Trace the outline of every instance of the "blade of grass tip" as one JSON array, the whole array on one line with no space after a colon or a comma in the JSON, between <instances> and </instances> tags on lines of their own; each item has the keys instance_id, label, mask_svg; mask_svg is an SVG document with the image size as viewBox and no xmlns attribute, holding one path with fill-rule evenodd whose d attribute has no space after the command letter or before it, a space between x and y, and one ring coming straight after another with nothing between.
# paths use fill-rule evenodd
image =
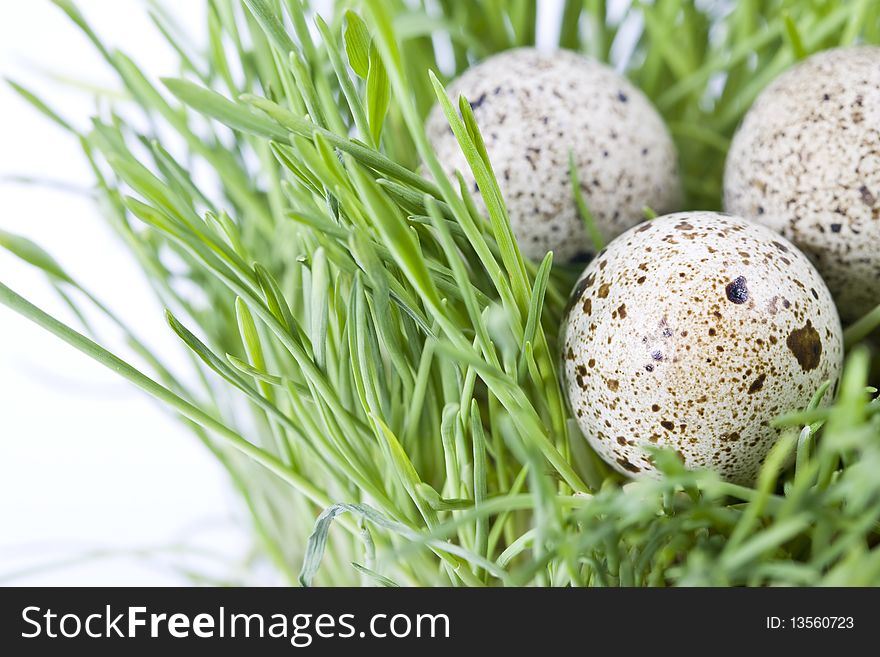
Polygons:
<instances>
[{"instance_id":1,"label":"blade of grass tip","mask_svg":"<svg viewBox=\"0 0 880 657\"><path fill-rule=\"evenodd\" d=\"M795 469L796 476L805 469L809 461L810 457L811 438L815 430L811 426L807 425L802 430L799 436L797 445ZM832 381L825 381L816 391L810 401L805 410L810 411L814 410L818 407L825 395L832 385Z\"/></svg>"},{"instance_id":2,"label":"blade of grass tip","mask_svg":"<svg viewBox=\"0 0 880 657\"><path fill-rule=\"evenodd\" d=\"M296 148L273 141L269 145L270 151L278 162L298 180L306 190L325 197L326 191L321 180L315 177L303 161L302 155ZM300 190L291 186L289 181L283 180L282 186L292 204L296 204L295 195ZM297 215L287 212L288 217L298 220ZM323 217L320 221L326 221Z\"/></svg>"},{"instance_id":3,"label":"blade of grass tip","mask_svg":"<svg viewBox=\"0 0 880 657\"><path fill-rule=\"evenodd\" d=\"M406 413L403 435L405 442L410 444L415 440L423 420L432 369L434 354L434 343L431 339L425 342L419 361L412 387L412 392Z\"/></svg>"},{"instance_id":4,"label":"blade of grass tip","mask_svg":"<svg viewBox=\"0 0 880 657\"><path fill-rule=\"evenodd\" d=\"M443 447L445 463L445 483L444 492L448 497L458 498L461 494L461 484L463 479L458 469L458 460L455 447L454 433L460 407L456 402L450 402L444 406L441 417L440 434Z\"/></svg>"},{"instance_id":5,"label":"blade of grass tip","mask_svg":"<svg viewBox=\"0 0 880 657\"><path fill-rule=\"evenodd\" d=\"M333 127L328 125L328 119L325 115L319 93L315 85L308 66L299 51L292 51L287 58L290 70L293 74L297 89L305 104L310 118L316 125L327 128ZM330 121L339 122L338 109L332 112Z\"/></svg>"},{"instance_id":6,"label":"blade of grass tip","mask_svg":"<svg viewBox=\"0 0 880 657\"><path fill-rule=\"evenodd\" d=\"M864 344L852 349L846 360L843 372L840 378L838 397L835 405L831 408L824 431L824 439L819 445L818 454L821 462L817 485L821 488L828 488L840 461L841 454L835 438L864 423L868 410L868 393L866 388L871 359L869 350Z\"/></svg>"},{"instance_id":7,"label":"blade of grass tip","mask_svg":"<svg viewBox=\"0 0 880 657\"><path fill-rule=\"evenodd\" d=\"M487 208L494 235L499 248L502 261L517 305L511 310L515 312L524 311L527 306L528 283L522 258L515 241L497 183L491 171L486 165L485 148L480 149L471 136L480 134L467 101L460 102L460 109L466 119L460 118L444 88L432 71L429 76L440 105L475 177ZM448 191L444 199L455 207L461 207L461 199L456 199L435 156L426 144L419 150L436 176L442 176ZM422 130L415 135L421 143L424 136ZM518 316L514 321L519 322Z\"/></svg>"},{"instance_id":8,"label":"blade of grass tip","mask_svg":"<svg viewBox=\"0 0 880 657\"><path fill-rule=\"evenodd\" d=\"M376 182L387 192L391 195L397 204L410 211L414 215L426 215L425 195L418 192L409 187L400 184L385 178L378 178ZM459 235L465 236L463 229L454 220L454 216L450 207L445 202L432 198L437 205L443 217L450 221L450 229ZM419 220L420 217L412 217L411 220Z\"/></svg>"},{"instance_id":9,"label":"blade of grass tip","mask_svg":"<svg viewBox=\"0 0 880 657\"><path fill-rule=\"evenodd\" d=\"M284 386L288 383L283 377L272 375L264 371L259 369L235 356L227 353L225 355L230 364L243 374L250 376L261 382L278 387ZM302 386L294 386L300 393L305 395L309 394L308 389Z\"/></svg>"},{"instance_id":10,"label":"blade of grass tip","mask_svg":"<svg viewBox=\"0 0 880 657\"><path fill-rule=\"evenodd\" d=\"M362 331L362 319L358 318L357 310L361 293L361 275L356 275L349 295L345 333L347 338L349 358L351 362L349 375L353 382L357 398L364 413L368 413L371 408L371 401L369 397L366 380L368 375L365 368L359 367L364 359L361 353L362 340L360 335Z\"/></svg>"},{"instance_id":11,"label":"blade of grass tip","mask_svg":"<svg viewBox=\"0 0 880 657\"><path fill-rule=\"evenodd\" d=\"M226 212L222 211L218 214L208 211L205 216L207 223L212 224L219 233L225 238L227 243L238 256L244 260L247 256L247 251L242 241L242 237L238 228Z\"/></svg>"},{"instance_id":12,"label":"blade of grass tip","mask_svg":"<svg viewBox=\"0 0 880 657\"><path fill-rule=\"evenodd\" d=\"M497 560L498 565L503 568L507 568L515 558L523 552L531 547L534 541L536 534L536 530L532 528L523 533L504 550Z\"/></svg>"},{"instance_id":13,"label":"blade of grass tip","mask_svg":"<svg viewBox=\"0 0 880 657\"><path fill-rule=\"evenodd\" d=\"M351 10L347 10L344 15L345 21L344 40L346 53L352 70L361 78L366 80L369 69L369 58L371 37L368 29L362 18Z\"/></svg>"},{"instance_id":14,"label":"blade of grass tip","mask_svg":"<svg viewBox=\"0 0 880 657\"><path fill-rule=\"evenodd\" d=\"M458 105L461 118L455 113L448 95L433 73L428 72L441 106L474 175L486 206L503 262L511 279L513 291L519 296L520 310L524 311L527 305L528 283L524 260L519 250L499 185L490 162L489 156L471 105L464 96L460 96Z\"/></svg>"},{"instance_id":15,"label":"blade of grass tip","mask_svg":"<svg viewBox=\"0 0 880 657\"><path fill-rule=\"evenodd\" d=\"M277 282L271 274L260 263L254 263L254 271L268 307L273 316L286 330L288 334L304 344L305 348L310 350L311 345L307 342L308 338L303 334L294 318Z\"/></svg>"},{"instance_id":16,"label":"blade of grass tip","mask_svg":"<svg viewBox=\"0 0 880 657\"><path fill-rule=\"evenodd\" d=\"M540 323L542 311L552 265L552 252L546 254L539 268L534 281L527 319L521 344L517 369L521 377L525 367L525 345L533 343L537 329ZM534 383L539 384L539 380Z\"/></svg>"},{"instance_id":17,"label":"blade of grass tip","mask_svg":"<svg viewBox=\"0 0 880 657\"><path fill-rule=\"evenodd\" d=\"M128 103L133 100L133 94L127 91L108 84L104 85L90 82L74 75L65 75L51 68L34 65L30 68L43 78L59 85L72 91L87 95L96 103L103 105L105 101L108 106Z\"/></svg>"},{"instance_id":18,"label":"blade of grass tip","mask_svg":"<svg viewBox=\"0 0 880 657\"><path fill-rule=\"evenodd\" d=\"M184 104L201 113L217 120L231 128L282 142L288 142L288 132L266 116L250 111L247 107L229 100L220 94L189 81L177 78L161 78L162 82L168 90Z\"/></svg>"},{"instance_id":19,"label":"blade of grass tip","mask_svg":"<svg viewBox=\"0 0 880 657\"><path fill-rule=\"evenodd\" d=\"M409 496L415 504L428 527L436 526L438 520L436 513L422 498L418 493L418 486L422 483L419 475L407 454L396 437L382 420L372 413L368 413L368 417L388 459Z\"/></svg>"},{"instance_id":20,"label":"blade of grass tip","mask_svg":"<svg viewBox=\"0 0 880 657\"><path fill-rule=\"evenodd\" d=\"M151 208L154 213L159 212L165 215L167 219L172 221L180 226L182 230L191 232L199 237L202 241L207 242L207 237L203 231L204 227L192 208L173 186L167 184L147 168L135 160L133 156L122 156L111 152L108 156L108 161L118 176L138 194L157 207Z\"/></svg>"},{"instance_id":21,"label":"blade of grass tip","mask_svg":"<svg viewBox=\"0 0 880 657\"><path fill-rule=\"evenodd\" d=\"M337 152L327 141L322 135L316 133L313 137L313 143L324 165L339 181L336 187L342 187L347 189L351 187L348 181L347 174ZM338 192L335 196L331 196L329 202L341 203ZM338 209L334 212L338 215Z\"/></svg>"},{"instance_id":22,"label":"blade of grass tip","mask_svg":"<svg viewBox=\"0 0 880 657\"><path fill-rule=\"evenodd\" d=\"M364 549L364 560L367 568L372 569L376 567L376 551L375 542L368 526L364 521L360 523L361 531L361 539Z\"/></svg>"},{"instance_id":23,"label":"blade of grass tip","mask_svg":"<svg viewBox=\"0 0 880 657\"><path fill-rule=\"evenodd\" d=\"M597 253L605 247L604 240L586 203L581 186L573 153L570 149L569 154L569 176L573 194L580 215L586 231Z\"/></svg>"},{"instance_id":24,"label":"blade of grass tip","mask_svg":"<svg viewBox=\"0 0 880 657\"><path fill-rule=\"evenodd\" d=\"M74 285L74 281L54 258L40 246L29 239L0 229L0 246L25 262L41 270L49 276L58 281Z\"/></svg>"},{"instance_id":25,"label":"blade of grass tip","mask_svg":"<svg viewBox=\"0 0 880 657\"><path fill-rule=\"evenodd\" d=\"M79 134L77 130L66 120L46 103L32 92L12 79L6 78L7 84L20 96L46 117L63 129L75 135Z\"/></svg>"},{"instance_id":26,"label":"blade of grass tip","mask_svg":"<svg viewBox=\"0 0 880 657\"><path fill-rule=\"evenodd\" d=\"M810 449L812 432L810 426L804 426L801 431L798 437L796 449L795 470L795 482L796 484L807 476L810 463ZM813 473L812 468L808 474ZM789 491L790 496L793 491Z\"/></svg>"},{"instance_id":27,"label":"blade of grass tip","mask_svg":"<svg viewBox=\"0 0 880 657\"><path fill-rule=\"evenodd\" d=\"M171 204L163 212L132 197L126 197L124 201L126 208L144 222L165 232L191 253L217 269L221 268L228 274L251 289L255 289L256 282L252 272L245 263L226 242L214 234L207 231L208 225L192 214L190 218L185 218L186 211L174 200L170 200ZM118 161L115 166L134 177L125 180L141 193L155 202L162 201L156 194L164 189L160 184L154 188L151 180L140 177L136 170Z\"/></svg>"},{"instance_id":28,"label":"blade of grass tip","mask_svg":"<svg viewBox=\"0 0 880 657\"><path fill-rule=\"evenodd\" d=\"M395 581L372 570L356 562L352 562L351 564L353 568L363 574L368 578L374 581L380 586L388 588L397 588L401 587Z\"/></svg>"},{"instance_id":29,"label":"blade of grass tip","mask_svg":"<svg viewBox=\"0 0 880 657\"><path fill-rule=\"evenodd\" d=\"M778 428L783 427L792 427L794 426L801 427L826 420L830 413L829 409L825 408L819 408L807 411L798 411L781 415L771 421L771 425Z\"/></svg>"},{"instance_id":30,"label":"blade of grass tip","mask_svg":"<svg viewBox=\"0 0 880 657\"><path fill-rule=\"evenodd\" d=\"M249 361L256 369L261 371L265 370L266 364L265 358L262 346L255 322L251 313L246 304L241 297L236 297L235 304L236 319L242 343L248 356Z\"/></svg>"},{"instance_id":31,"label":"blade of grass tip","mask_svg":"<svg viewBox=\"0 0 880 657\"><path fill-rule=\"evenodd\" d=\"M501 258L500 247L494 239L487 239L491 234L491 226L487 223L477 207L462 173L456 170L455 174L460 198L463 203L463 209L451 208L454 223L460 226L497 291L505 308L516 316L518 311L514 294L507 275L499 262ZM465 216L467 223L461 221ZM457 214L460 210L464 214Z\"/></svg>"},{"instance_id":32,"label":"blade of grass tip","mask_svg":"<svg viewBox=\"0 0 880 657\"><path fill-rule=\"evenodd\" d=\"M315 23L322 36L330 60L342 91L352 115L360 137L371 147L375 147L375 145L363 104L344 64L339 49L330 29L320 16L315 16Z\"/></svg>"},{"instance_id":33,"label":"blade of grass tip","mask_svg":"<svg viewBox=\"0 0 880 657\"><path fill-rule=\"evenodd\" d=\"M241 377L222 359L213 352L210 348L183 325L170 311L166 310L166 321L172 329L184 343L192 351L212 370L246 395L259 406L295 430L296 428L287 416L281 411L268 399L263 397Z\"/></svg>"}]
</instances>

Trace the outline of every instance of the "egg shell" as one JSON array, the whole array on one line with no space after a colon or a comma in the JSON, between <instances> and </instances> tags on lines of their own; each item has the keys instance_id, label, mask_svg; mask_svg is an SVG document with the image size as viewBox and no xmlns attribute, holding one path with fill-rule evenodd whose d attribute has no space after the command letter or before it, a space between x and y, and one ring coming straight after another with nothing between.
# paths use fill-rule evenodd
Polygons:
<instances>
[{"instance_id":1,"label":"egg shell","mask_svg":"<svg viewBox=\"0 0 880 657\"><path fill-rule=\"evenodd\" d=\"M608 66L567 51L543 52L528 47L500 53L470 68L449 86L448 92L453 101L463 94L471 105L502 192L518 244L525 256L538 261L551 249L557 262L585 261L595 252L576 207L569 175L569 150L574 156L584 197L598 228L607 241L642 220L645 205L661 213L677 210L681 195L676 149L660 116L642 92ZM432 110L427 122L427 134L447 175L459 170L474 193L480 210L485 211L473 175L439 105Z\"/></svg>"},{"instance_id":2,"label":"egg shell","mask_svg":"<svg viewBox=\"0 0 880 657\"><path fill-rule=\"evenodd\" d=\"M728 211L761 222L789 238L813 260L836 299L841 316L848 321L859 317L880 302L880 174L880 47L861 46L827 51L811 56L776 79L763 91L744 118L728 154L724 184L725 207Z\"/></svg>"},{"instance_id":3,"label":"egg shell","mask_svg":"<svg viewBox=\"0 0 880 657\"><path fill-rule=\"evenodd\" d=\"M707 212L670 214L635 227L617 238L587 266L574 290L564 323L562 346L564 383L572 411L583 434L602 458L624 475L637 476L657 474L649 447L675 449L688 468L706 467L715 470L727 481L750 484L780 432L769 424L776 415L805 407L823 381L838 378L843 352L840 322L830 294L810 261L788 241L767 228L730 215Z\"/></svg>"}]
</instances>

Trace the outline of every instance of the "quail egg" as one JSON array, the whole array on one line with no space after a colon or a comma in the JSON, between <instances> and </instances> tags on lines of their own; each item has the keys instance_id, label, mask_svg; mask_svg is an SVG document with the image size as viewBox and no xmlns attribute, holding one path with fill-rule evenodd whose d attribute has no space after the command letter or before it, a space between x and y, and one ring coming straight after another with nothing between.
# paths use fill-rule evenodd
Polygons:
<instances>
[{"instance_id":1,"label":"quail egg","mask_svg":"<svg viewBox=\"0 0 880 657\"><path fill-rule=\"evenodd\" d=\"M785 73L763 91L745 117L728 153L724 184L726 210L764 224L789 238L813 260L834 296L843 320L854 320L880 303L880 180L880 47L863 46L831 50L815 54Z\"/></svg>"},{"instance_id":2,"label":"quail egg","mask_svg":"<svg viewBox=\"0 0 880 657\"><path fill-rule=\"evenodd\" d=\"M640 90L607 66L568 51L543 52L527 47L501 53L475 65L450 85L450 98L464 95L471 105L507 206L514 235L525 257L538 260L551 249L557 262L586 262L594 251L577 210L569 177L569 151L574 157L582 192L596 225L606 241L642 220L645 205L660 213L676 210L681 198L676 149L659 114ZM428 137L448 175L460 170L481 204L477 187L465 158L440 108L435 106L427 122Z\"/></svg>"},{"instance_id":3,"label":"quail egg","mask_svg":"<svg viewBox=\"0 0 880 657\"><path fill-rule=\"evenodd\" d=\"M657 474L650 446L674 449L688 468L710 468L731 482L750 484L780 432L770 422L778 414L804 407L824 381L838 377L843 354L840 322L828 289L808 259L784 238L765 227L734 216L710 212L692 212L667 215L634 227L610 243L585 269L573 292L565 319L562 346L564 381L572 413L590 445L615 469L630 476Z\"/></svg>"}]
</instances>

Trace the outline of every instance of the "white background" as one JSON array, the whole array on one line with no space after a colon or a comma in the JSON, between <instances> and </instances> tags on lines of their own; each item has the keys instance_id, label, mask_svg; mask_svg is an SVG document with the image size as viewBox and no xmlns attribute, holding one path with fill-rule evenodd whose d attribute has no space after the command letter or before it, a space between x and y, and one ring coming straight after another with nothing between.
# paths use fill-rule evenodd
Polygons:
<instances>
[{"instance_id":1,"label":"white background","mask_svg":"<svg viewBox=\"0 0 880 657\"><path fill-rule=\"evenodd\" d=\"M170 548L185 542L237 560L248 547L239 506L211 457L179 424L132 386L0 305L0 584L183 584L189 580L168 565L181 559L161 555ZM91 201L79 195L0 181L0 228L31 237L55 255L64 266L123 316L163 354L181 353L139 272L107 228ZM83 128L94 105L87 95L48 78L48 72L118 89L112 73L84 37L61 11L45 0L18 2L0 0L0 74L23 82L46 96L59 111ZM0 90L0 179L13 173L42 177L87 187L92 179L74 139L42 118L3 84ZM101 36L133 57L151 74L175 74L174 58L147 20L142 1L130 0L82 0L78 4ZM38 305L69 321L71 317L41 275L3 251L0 255L0 280ZM199 41L204 31L203 2L173 2L183 25L191 26ZM63 567L46 568L97 550L113 554ZM118 335L108 329L105 342L118 347ZM214 562L188 561L200 572ZM231 565L221 565L215 572L231 572Z\"/></svg>"}]
</instances>

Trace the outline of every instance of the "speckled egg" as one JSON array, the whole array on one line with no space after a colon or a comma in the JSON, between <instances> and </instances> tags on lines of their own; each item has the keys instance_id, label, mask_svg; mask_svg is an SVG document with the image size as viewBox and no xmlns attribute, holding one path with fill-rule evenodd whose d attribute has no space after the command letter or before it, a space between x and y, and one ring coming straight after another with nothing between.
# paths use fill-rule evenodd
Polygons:
<instances>
[{"instance_id":1,"label":"speckled egg","mask_svg":"<svg viewBox=\"0 0 880 657\"><path fill-rule=\"evenodd\" d=\"M681 197L676 149L659 114L642 92L607 66L568 51L546 52L524 48L502 52L469 69L448 88L451 99L463 94L471 104L507 206L514 234L524 255L537 261L552 249L556 262L586 262L594 251L576 207L569 177L569 150L573 154L586 204L606 242L642 220L645 205L661 213L676 210ZM484 207L466 160L439 106L434 108L427 122L428 137L448 174L460 171L477 196L477 203Z\"/></svg>"},{"instance_id":2,"label":"speckled egg","mask_svg":"<svg viewBox=\"0 0 880 657\"><path fill-rule=\"evenodd\" d=\"M656 473L649 447L655 446L675 449L688 468L711 468L733 483L750 483L780 432L769 423L778 414L804 407L824 380L838 378L842 359L842 338L839 318L827 287L808 259L787 240L763 226L730 215L708 212L671 214L640 225L618 237L587 266L574 290L565 319L562 345L564 381L573 414L589 443L616 471L633 476Z\"/></svg>"},{"instance_id":3,"label":"speckled egg","mask_svg":"<svg viewBox=\"0 0 880 657\"><path fill-rule=\"evenodd\" d=\"M856 319L880 302L880 177L880 47L863 46L826 51L810 57L778 78L762 93L746 115L734 139L727 160L724 184L725 204L728 211L761 222L789 238L813 260L832 293L844 320Z\"/></svg>"}]
</instances>

